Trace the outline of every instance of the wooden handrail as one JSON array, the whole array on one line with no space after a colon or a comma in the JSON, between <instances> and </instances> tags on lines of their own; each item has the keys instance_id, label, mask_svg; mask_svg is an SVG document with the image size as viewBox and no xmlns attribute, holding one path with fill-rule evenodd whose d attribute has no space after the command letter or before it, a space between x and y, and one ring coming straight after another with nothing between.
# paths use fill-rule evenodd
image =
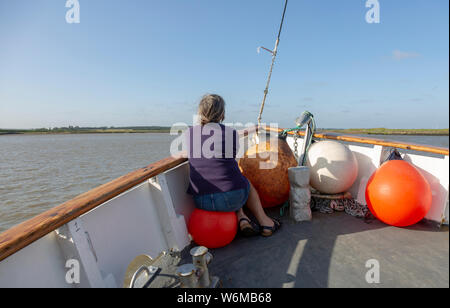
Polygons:
<instances>
[{"instance_id":1,"label":"wooden handrail","mask_svg":"<svg viewBox=\"0 0 450 308\"><path fill-rule=\"evenodd\" d=\"M131 188L157 175L181 164L187 160L184 158L177 158L169 157L148 166L132 172L128 174L96 188L45 212L0 234L0 262L4 259L67 223Z\"/></svg>"},{"instance_id":2,"label":"wooden handrail","mask_svg":"<svg viewBox=\"0 0 450 308\"><path fill-rule=\"evenodd\" d=\"M314 136L316 138L342 141L384 146L389 147L393 147L402 149L418 151L437 154L449 156L449 149L447 148L424 145L417 144L413 144L402 142L386 140L379 139L373 138L342 134L327 132L323 132L321 133L315 133ZM283 129L270 127L271 126L265 126L261 128L267 131L279 133L283 131ZM304 136L306 132L302 131L296 132L289 132L288 135L293 135Z\"/></svg>"},{"instance_id":3,"label":"wooden handrail","mask_svg":"<svg viewBox=\"0 0 450 308\"><path fill-rule=\"evenodd\" d=\"M0 262L30 244L62 226L72 220L80 216L135 186L159 174L177 166L187 161L185 158L179 158L169 157L109 182L79 196L45 212L0 234ZM314 137L319 138L386 146L445 155L449 155L449 150L445 148L410 144L363 137L330 133L316 133ZM241 137L247 136L258 131L258 127L251 127L238 132ZM260 129L279 133L283 129L276 129L267 126ZM298 136L304 136L304 132L298 132ZM289 134L293 135L296 133L290 132Z\"/></svg>"}]
</instances>

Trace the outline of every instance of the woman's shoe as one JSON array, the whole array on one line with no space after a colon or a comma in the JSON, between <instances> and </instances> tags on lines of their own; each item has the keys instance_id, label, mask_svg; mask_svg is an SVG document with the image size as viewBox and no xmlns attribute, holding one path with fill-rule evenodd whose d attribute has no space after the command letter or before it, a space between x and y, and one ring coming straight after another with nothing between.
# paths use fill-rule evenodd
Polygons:
<instances>
[{"instance_id":1,"label":"woman's shoe","mask_svg":"<svg viewBox=\"0 0 450 308\"><path fill-rule=\"evenodd\" d=\"M239 220L239 224L240 232L241 232L243 236L248 237L255 236L259 234L260 233L259 226L254 223L247 218L242 218ZM244 221L248 223L241 225L241 221L242 223Z\"/></svg>"},{"instance_id":2,"label":"woman's shoe","mask_svg":"<svg viewBox=\"0 0 450 308\"><path fill-rule=\"evenodd\" d=\"M261 226L261 235L265 237L269 237L273 235L281 226L281 222L276 219L272 218L271 219L273 220L274 224L275 225L271 227L267 226Z\"/></svg>"}]
</instances>

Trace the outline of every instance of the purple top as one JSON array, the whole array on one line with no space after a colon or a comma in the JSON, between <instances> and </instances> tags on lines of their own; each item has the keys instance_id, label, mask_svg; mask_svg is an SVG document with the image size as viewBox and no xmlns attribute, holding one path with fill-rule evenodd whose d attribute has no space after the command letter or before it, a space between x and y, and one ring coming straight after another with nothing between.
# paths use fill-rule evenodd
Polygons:
<instances>
[{"instance_id":1,"label":"purple top","mask_svg":"<svg viewBox=\"0 0 450 308\"><path fill-rule=\"evenodd\" d=\"M186 134L187 153L190 167L190 184L188 189L188 193L194 195L202 195L222 192L226 192L246 188L248 183L240 171L236 159L236 155L239 148L239 140L237 132L233 128L217 123L210 123L203 126L199 126L190 127Z\"/></svg>"}]
</instances>

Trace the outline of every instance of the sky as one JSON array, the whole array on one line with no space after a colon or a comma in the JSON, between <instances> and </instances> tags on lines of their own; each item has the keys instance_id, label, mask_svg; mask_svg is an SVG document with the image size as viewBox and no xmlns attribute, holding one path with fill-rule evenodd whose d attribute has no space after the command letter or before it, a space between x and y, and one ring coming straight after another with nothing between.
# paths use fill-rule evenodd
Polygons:
<instances>
[{"instance_id":1,"label":"sky","mask_svg":"<svg viewBox=\"0 0 450 308\"><path fill-rule=\"evenodd\" d=\"M66 23L66 0L0 0L0 128L30 128L71 126L128 126L171 125L178 122L191 124L200 98L206 93L216 93L224 97L226 104L226 123L256 123L271 60L268 52L257 53L258 45L273 49L285 0L78 0L80 7L80 23ZM294 127L296 117L306 110L314 114L318 128L449 128L449 0L380 0L380 23L366 23L366 0L290 0L268 97L262 119L264 123L276 123L283 127Z\"/></svg>"}]
</instances>

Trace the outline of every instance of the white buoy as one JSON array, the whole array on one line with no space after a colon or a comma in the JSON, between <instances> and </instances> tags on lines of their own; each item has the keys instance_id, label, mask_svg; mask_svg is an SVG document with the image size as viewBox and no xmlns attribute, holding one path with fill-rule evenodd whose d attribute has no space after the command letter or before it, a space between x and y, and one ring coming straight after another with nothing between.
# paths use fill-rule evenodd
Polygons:
<instances>
[{"instance_id":1,"label":"white buoy","mask_svg":"<svg viewBox=\"0 0 450 308\"><path fill-rule=\"evenodd\" d=\"M313 144L310 148L307 154L307 166L310 167L310 183L313 188L324 194L337 194L345 192L352 186L356 179L358 174L358 164L354 155L347 146L335 141L321 141Z\"/></svg>"}]
</instances>

